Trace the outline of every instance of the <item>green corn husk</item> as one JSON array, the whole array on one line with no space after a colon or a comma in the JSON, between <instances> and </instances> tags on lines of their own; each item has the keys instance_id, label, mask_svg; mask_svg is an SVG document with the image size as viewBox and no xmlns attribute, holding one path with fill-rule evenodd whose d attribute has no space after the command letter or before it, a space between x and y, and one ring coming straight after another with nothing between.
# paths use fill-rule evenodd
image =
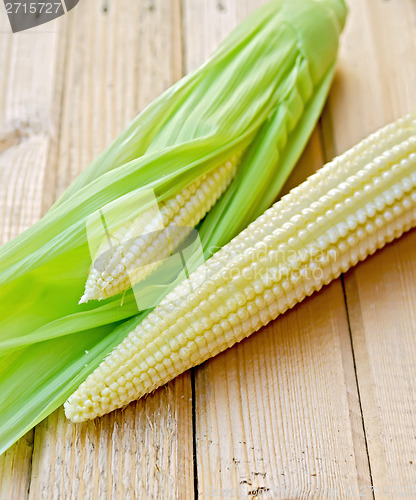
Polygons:
<instances>
[{"instance_id":1,"label":"green corn husk","mask_svg":"<svg viewBox=\"0 0 416 500\"><path fill-rule=\"evenodd\" d=\"M158 201L162 201L237 152L245 151L240 167L230 187L200 225L199 231L206 258L225 244L272 204L299 157L321 112L333 77L339 38L347 14L344 0L274 0L257 11L235 30L206 63L169 89L140 114L126 130L78 177L44 217L20 236L0 248L0 395L0 453L61 404L98 365L101 361L150 311L139 312L132 290L123 297L116 296L99 303L78 304L91 261L86 232L86 220L91 214L112 204L120 211L127 205L132 188L154 189ZM160 299L169 290L163 287L160 291ZM148 207L137 207L137 215Z\"/></svg>"}]
</instances>

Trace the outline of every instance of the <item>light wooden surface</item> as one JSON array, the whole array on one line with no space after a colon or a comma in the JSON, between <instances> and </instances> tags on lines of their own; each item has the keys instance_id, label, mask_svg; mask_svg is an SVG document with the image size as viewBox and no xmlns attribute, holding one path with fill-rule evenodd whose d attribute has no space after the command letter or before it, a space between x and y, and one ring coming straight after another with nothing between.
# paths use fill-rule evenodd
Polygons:
<instances>
[{"instance_id":1,"label":"light wooden surface","mask_svg":"<svg viewBox=\"0 0 416 500\"><path fill-rule=\"evenodd\" d=\"M66 421L60 408L0 457L0 499L209 498L248 498L258 496L278 498L416 498L416 234L414 230L247 340L167 385L146 399L90 424L75 426ZM151 99L204 60L233 27L264 0L83 0L68 15L28 32L10 35L5 14L0 5L0 238L3 243L36 221L70 182ZM341 46L337 75L321 121L288 185L297 184L327 160L354 144L373 130L416 107L416 4L412 1L350 0L351 12Z\"/></svg>"}]
</instances>

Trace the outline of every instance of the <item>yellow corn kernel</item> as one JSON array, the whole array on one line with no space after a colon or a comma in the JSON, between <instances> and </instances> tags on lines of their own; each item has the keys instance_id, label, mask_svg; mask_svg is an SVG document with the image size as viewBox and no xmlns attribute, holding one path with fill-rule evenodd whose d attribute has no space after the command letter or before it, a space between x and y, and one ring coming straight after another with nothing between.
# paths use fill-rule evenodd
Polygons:
<instances>
[{"instance_id":1,"label":"yellow corn kernel","mask_svg":"<svg viewBox=\"0 0 416 500\"><path fill-rule=\"evenodd\" d=\"M416 116L408 116L384 128L330 163L284 197L198 269L163 300L157 308L114 350L65 403L66 416L76 422L95 418L121 407L155 389L191 367L199 364L245 338L371 254L416 225ZM194 291L184 295L184 288L193 286Z\"/></svg>"}]
</instances>

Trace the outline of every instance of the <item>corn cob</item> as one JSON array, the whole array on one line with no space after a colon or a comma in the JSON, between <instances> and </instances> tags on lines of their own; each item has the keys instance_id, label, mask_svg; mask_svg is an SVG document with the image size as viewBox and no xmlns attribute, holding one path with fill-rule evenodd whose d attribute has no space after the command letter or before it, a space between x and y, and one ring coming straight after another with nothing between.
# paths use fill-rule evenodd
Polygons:
<instances>
[{"instance_id":1,"label":"corn cob","mask_svg":"<svg viewBox=\"0 0 416 500\"><path fill-rule=\"evenodd\" d=\"M146 277L167 257L171 254L172 250L178 247L191 231L206 214L227 188L235 174L241 154L237 154L209 173L202 176L174 196L161 203L160 213L155 215L153 209L149 211L130 223L121 227L112 235L112 239L120 243L106 252L104 262L92 266L85 287L85 292L79 303L87 302L92 299L105 299L126 290ZM160 231L160 224L167 229L179 226L184 230ZM98 252L98 256L105 250L106 244Z\"/></svg>"},{"instance_id":2,"label":"corn cob","mask_svg":"<svg viewBox=\"0 0 416 500\"><path fill-rule=\"evenodd\" d=\"M382 129L327 165L283 198L204 264L164 299L160 304L100 365L65 403L66 416L75 422L91 419L121 407L155 389L191 367L199 364L245 338L371 254L416 225L416 116L408 116ZM198 282L198 289L184 296L181 288Z\"/></svg>"}]
</instances>

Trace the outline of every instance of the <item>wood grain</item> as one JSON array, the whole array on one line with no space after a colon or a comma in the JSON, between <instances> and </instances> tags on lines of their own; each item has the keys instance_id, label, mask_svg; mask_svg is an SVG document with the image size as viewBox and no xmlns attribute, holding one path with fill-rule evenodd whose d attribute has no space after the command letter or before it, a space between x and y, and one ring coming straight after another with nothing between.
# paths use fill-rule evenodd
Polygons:
<instances>
[{"instance_id":1,"label":"wood grain","mask_svg":"<svg viewBox=\"0 0 416 500\"><path fill-rule=\"evenodd\" d=\"M416 232L412 231L347 274L345 283L359 387L375 496L381 498L402 496L413 499L416 494L416 385L415 381L416 363L416 251ZM400 2L357 1L351 2L351 13L340 58L341 71L328 106L330 126L326 127L325 140L334 153L340 152L382 125L416 109L416 67L415 63L416 45L416 4L411 0ZM363 46L366 54L363 58Z\"/></svg>"},{"instance_id":2,"label":"wood grain","mask_svg":"<svg viewBox=\"0 0 416 500\"><path fill-rule=\"evenodd\" d=\"M0 457L0 500L18 499L27 499L30 484L31 468L31 463L33 448L33 439L34 431L30 431L2 455Z\"/></svg>"},{"instance_id":3,"label":"wood grain","mask_svg":"<svg viewBox=\"0 0 416 500\"><path fill-rule=\"evenodd\" d=\"M59 23L53 20L49 31L44 31L39 27L27 33L12 34L1 33L0 36L8 49L9 55L5 72L7 78L2 80L2 94L0 150L0 198L5 201L0 204L0 233L2 242L9 240L37 221L42 214L42 199L45 193L44 185L52 174L56 163L56 149L59 132L59 113L63 82L63 69L66 39L66 19Z\"/></svg>"},{"instance_id":4,"label":"wood grain","mask_svg":"<svg viewBox=\"0 0 416 500\"><path fill-rule=\"evenodd\" d=\"M61 408L36 427L29 498L35 500L42 498L55 499L108 499L133 500L137 498L193 498L193 477L192 450L192 419L189 376L184 374L146 398L127 406L123 411L116 411L96 421L75 425L68 422Z\"/></svg>"},{"instance_id":5,"label":"wood grain","mask_svg":"<svg viewBox=\"0 0 416 500\"><path fill-rule=\"evenodd\" d=\"M356 403L352 405L347 393L356 389L346 375L352 360L341 351L347 348L349 342L344 303L339 281L234 348L213 359L197 372L197 441L200 464L198 471L198 485L202 499L211 495L229 496L272 495L276 498L346 497L350 491L357 493L360 486L367 486L369 477L363 477L365 450L356 448L356 428L348 419L350 409L359 413Z\"/></svg>"},{"instance_id":6,"label":"wood grain","mask_svg":"<svg viewBox=\"0 0 416 500\"><path fill-rule=\"evenodd\" d=\"M59 108L62 92L63 55L65 51L66 35L66 21L50 23L47 30L44 26L36 28L30 32L11 34L6 15L0 18L0 66L2 70L2 77L0 81L0 200L0 244L9 240L37 221L42 216L42 203L45 181L55 168L57 150L56 146L59 134ZM29 431L23 438L0 457L0 499L26 499L30 480L30 471L33 443L33 431Z\"/></svg>"}]
</instances>

